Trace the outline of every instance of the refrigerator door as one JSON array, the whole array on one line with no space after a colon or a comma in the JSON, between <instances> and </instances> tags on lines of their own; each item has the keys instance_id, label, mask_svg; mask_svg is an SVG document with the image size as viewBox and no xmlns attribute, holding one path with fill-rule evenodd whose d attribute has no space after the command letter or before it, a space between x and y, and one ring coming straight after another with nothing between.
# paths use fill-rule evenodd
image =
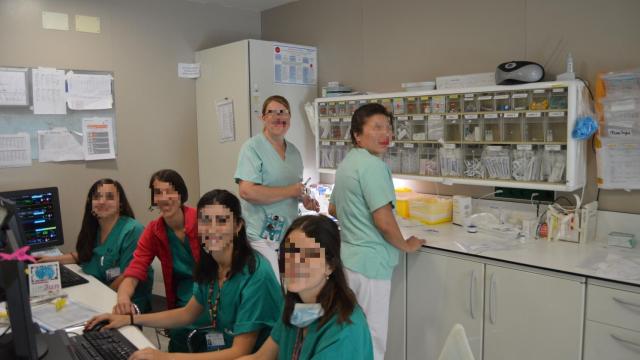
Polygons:
<instances>
[{"instance_id":1,"label":"refrigerator door","mask_svg":"<svg viewBox=\"0 0 640 360\"><path fill-rule=\"evenodd\" d=\"M291 47L296 47L305 51L316 50L312 47L257 40L249 40L250 84L251 120L251 132L252 136L262 131L263 126L260 118L263 101L271 95L280 95L285 97L290 103L292 115L290 128L287 134L286 139L294 144L299 150L303 160L304 168L303 179L311 177L313 182L318 182L318 174L315 162L315 140L305 114L304 106L305 102L312 102L317 96L317 85L314 79L310 85L288 84L275 83L275 63L274 56L276 52L276 47L284 48ZM317 62L313 66L317 69Z\"/></svg>"}]
</instances>

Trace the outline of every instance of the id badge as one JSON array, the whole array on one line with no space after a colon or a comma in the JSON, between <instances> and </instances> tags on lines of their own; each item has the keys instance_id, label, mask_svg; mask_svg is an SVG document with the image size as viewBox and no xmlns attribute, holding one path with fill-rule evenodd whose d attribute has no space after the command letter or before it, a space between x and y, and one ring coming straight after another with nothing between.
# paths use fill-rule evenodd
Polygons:
<instances>
[{"instance_id":1,"label":"id badge","mask_svg":"<svg viewBox=\"0 0 640 360\"><path fill-rule=\"evenodd\" d=\"M260 237L269 241L278 242L284 230L284 217L277 215L267 215L261 232Z\"/></svg>"},{"instance_id":2,"label":"id badge","mask_svg":"<svg viewBox=\"0 0 640 360\"><path fill-rule=\"evenodd\" d=\"M111 281L121 275L121 271L119 267L112 267L114 268L107 269L106 272L106 277L107 281Z\"/></svg>"},{"instance_id":3,"label":"id badge","mask_svg":"<svg viewBox=\"0 0 640 360\"><path fill-rule=\"evenodd\" d=\"M206 341L207 351L216 351L221 349L225 346L225 342L223 334L219 332L215 331L209 331L206 335L205 337Z\"/></svg>"}]
</instances>

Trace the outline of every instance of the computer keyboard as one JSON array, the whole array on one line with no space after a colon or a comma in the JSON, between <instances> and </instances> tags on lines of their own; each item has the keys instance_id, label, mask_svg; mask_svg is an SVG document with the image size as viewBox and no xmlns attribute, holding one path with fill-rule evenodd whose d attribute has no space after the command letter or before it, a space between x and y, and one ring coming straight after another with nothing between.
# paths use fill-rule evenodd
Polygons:
<instances>
[{"instance_id":1,"label":"computer keyboard","mask_svg":"<svg viewBox=\"0 0 640 360\"><path fill-rule=\"evenodd\" d=\"M125 360L138 349L117 330L109 329L98 332L86 332L82 335L75 336L70 338L70 349L78 360L83 360L103 359L108 360Z\"/></svg>"},{"instance_id":2,"label":"computer keyboard","mask_svg":"<svg viewBox=\"0 0 640 360\"><path fill-rule=\"evenodd\" d=\"M88 283L89 281L83 277L67 267L61 264L60 265L60 272L61 284L62 288L65 288L82 284Z\"/></svg>"}]
</instances>

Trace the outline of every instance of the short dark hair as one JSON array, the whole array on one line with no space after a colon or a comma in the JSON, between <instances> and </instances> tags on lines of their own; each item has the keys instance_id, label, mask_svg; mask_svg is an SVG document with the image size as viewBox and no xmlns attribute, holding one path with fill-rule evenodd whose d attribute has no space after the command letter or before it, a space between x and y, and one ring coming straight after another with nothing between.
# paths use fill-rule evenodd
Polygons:
<instances>
[{"instance_id":1,"label":"short dark hair","mask_svg":"<svg viewBox=\"0 0 640 360\"><path fill-rule=\"evenodd\" d=\"M99 241L97 238L97 233L99 225L98 219L93 215L92 206L92 200L99 187L108 184L114 185L118 193L119 201L119 216L127 216L131 218L135 218L134 213L129 203L122 185L118 181L108 178L104 178L96 181L90 188L85 201L85 208L81 228L77 239L76 248L79 263L86 263L90 261L93 255L93 251Z\"/></svg>"},{"instance_id":2,"label":"short dark hair","mask_svg":"<svg viewBox=\"0 0 640 360\"><path fill-rule=\"evenodd\" d=\"M275 102L280 104L284 106L289 112L291 111L289 102L288 101L285 97L278 95L274 95L269 97L263 102L262 111L262 115L265 115L267 107L271 102Z\"/></svg>"},{"instance_id":3,"label":"short dark hair","mask_svg":"<svg viewBox=\"0 0 640 360\"><path fill-rule=\"evenodd\" d=\"M354 113L351 122L350 135L353 145L357 147L356 137L354 136L362 134L364 125L365 125L367 120L372 116L378 114L386 116L389 120L391 125L393 125L391 120L392 116L383 105L376 103L371 103L360 106Z\"/></svg>"},{"instance_id":4,"label":"short dark hair","mask_svg":"<svg viewBox=\"0 0 640 360\"><path fill-rule=\"evenodd\" d=\"M180 196L181 204L182 206L188 199L188 191L184 181L180 174L174 170L170 169L163 169L155 172L151 177L149 183L149 187L151 195L151 206L155 206L154 199L153 182L156 180L170 183Z\"/></svg>"},{"instance_id":5,"label":"short dark hair","mask_svg":"<svg viewBox=\"0 0 640 360\"><path fill-rule=\"evenodd\" d=\"M242 215L240 202L236 196L227 190L217 189L208 192L199 199L197 207L199 213L206 206L215 204L222 205L229 209L233 215L234 224L242 223L242 226L236 237L234 234L233 243L232 260L230 272L228 276L230 278L234 275L242 272L244 267L248 265L249 273L254 273L256 268L256 255L251 247L247 238L244 222ZM199 283L208 283L216 280L218 273L218 264L210 254L205 251L202 243L200 243L200 261L194 270L194 280Z\"/></svg>"},{"instance_id":6,"label":"short dark hair","mask_svg":"<svg viewBox=\"0 0 640 360\"><path fill-rule=\"evenodd\" d=\"M354 294L348 286L340 253L340 234L337 224L324 215L308 215L297 218L288 229L281 245L280 254L284 254L284 248L288 242L289 235L295 230L301 230L307 237L312 239L324 249L326 262L333 270L317 297L317 302L321 304L325 314L319 320L318 327L324 326L335 314L339 324L345 322L350 323L349 319L356 305L357 300ZM297 293L288 292L285 296L285 303L282 320L287 326L291 326L290 319L296 303L303 302Z\"/></svg>"}]
</instances>

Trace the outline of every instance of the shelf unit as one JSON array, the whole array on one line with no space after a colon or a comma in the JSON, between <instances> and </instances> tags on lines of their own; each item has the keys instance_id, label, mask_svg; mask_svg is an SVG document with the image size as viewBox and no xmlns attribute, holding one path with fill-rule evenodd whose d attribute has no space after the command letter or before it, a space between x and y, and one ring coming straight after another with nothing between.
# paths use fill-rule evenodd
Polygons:
<instances>
[{"instance_id":1,"label":"shelf unit","mask_svg":"<svg viewBox=\"0 0 640 360\"><path fill-rule=\"evenodd\" d=\"M573 140L570 135L577 116L577 98L586 89L581 81L563 81L507 86L495 86L415 92L401 92L343 97L317 98L314 103L318 125L316 133L316 164L320 173L333 173L352 145L349 132L352 113L360 106L367 103L379 103L386 107L393 116L393 140L384 159L390 167L394 177L442 183L447 185L458 184L520 188L560 191L572 191L586 185L586 143Z\"/></svg>"}]
</instances>

